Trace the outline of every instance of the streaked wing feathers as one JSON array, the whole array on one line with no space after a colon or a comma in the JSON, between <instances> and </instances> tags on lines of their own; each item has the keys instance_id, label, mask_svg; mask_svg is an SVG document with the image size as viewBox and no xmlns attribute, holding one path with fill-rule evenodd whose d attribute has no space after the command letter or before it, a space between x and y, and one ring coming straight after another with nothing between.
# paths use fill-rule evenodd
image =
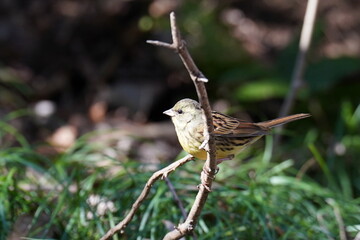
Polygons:
<instances>
[{"instance_id":1,"label":"streaked wing feathers","mask_svg":"<svg viewBox=\"0 0 360 240\"><path fill-rule=\"evenodd\" d=\"M253 123L248 122L231 117L214 111L212 113L214 128L214 136L237 137L243 137L260 136L265 135L267 134L269 129L265 127L260 126Z\"/></svg>"}]
</instances>

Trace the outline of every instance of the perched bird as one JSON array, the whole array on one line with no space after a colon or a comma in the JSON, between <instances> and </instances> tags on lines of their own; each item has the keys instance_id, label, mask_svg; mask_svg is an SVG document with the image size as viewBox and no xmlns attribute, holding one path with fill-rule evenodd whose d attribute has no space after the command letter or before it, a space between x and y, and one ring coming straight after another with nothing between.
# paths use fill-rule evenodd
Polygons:
<instances>
[{"instance_id":1,"label":"perched bird","mask_svg":"<svg viewBox=\"0 0 360 240\"><path fill-rule=\"evenodd\" d=\"M231 159L245 148L258 140L264 135L268 134L271 128L293 121L311 116L308 114L297 114L257 123L253 123L235 118L213 111L212 114L214 129L213 136L215 136L216 150L216 158L220 164L223 160ZM205 122L202 109L200 104L194 100L190 99L183 99L178 102L170 109L163 113L170 116L175 127L179 142L184 150L198 159L206 160L207 155L205 150L199 148L204 141L204 134Z\"/></svg>"}]
</instances>

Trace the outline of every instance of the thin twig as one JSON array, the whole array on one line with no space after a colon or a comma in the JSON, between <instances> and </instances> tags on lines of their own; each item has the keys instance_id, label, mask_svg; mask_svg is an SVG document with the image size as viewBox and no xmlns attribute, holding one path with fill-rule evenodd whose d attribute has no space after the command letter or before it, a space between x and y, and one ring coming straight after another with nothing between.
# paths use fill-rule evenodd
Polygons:
<instances>
[{"instance_id":1,"label":"thin twig","mask_svg":"<svg viewBox=\"0 0 360 240\"><path fill-rule=\"evenodd\" d=\"M169 178L166 177L165 180L172 194L174 199L178 206L181 212L184 219L188 218L187 217L187 214L184 207L182 202L177 193L176 192L175 188ZM197 238L195 232L192 232L193 239L196 240Z\"/></svg>"},{"instance_id":2,"label":"thin twig","mask_svg":"<svg viewBox=\"0 0 360 240\"><path fill-rule=\"evenodd\" d=\"M181 212L184 219L188 218L187 217L187 214L185 210L181 200L176 192L174 187L169 178L165 177L167 178L164 178L164 179L166 182L172 194L175 201L180 209Z\"/></svg>"},{"instance_id":3,"label":"thin twig","mask_svg":"<svg viewBox=\"0 0 360 240\"><path fill-rule=\"evenodd\" d=\"M304 175L307 171L309 169L315 164L316 164L316 160L313 158L310 159L303 164L299 170L296 176L296 179L301 180Z\"/></svg>"},{"instance_id":4,"label":"thin twig","mask_svg":"<svg viewBox=\"0 0 360 240\"><path fill-rule=\"evenodd\" d=\"M283 104L280 112L279 117L285 116L289 114L294 103L298 91L303 84L303 78L305 67L305 62L311 41L314 26L318 4L318 0L308 0L305 16L300 39L299 47L299 51L297 56L295 65L291 81L291 87L285 100Z\"/></svg>"},{"instance_id":5,"label":"thin twig","mask_svg":"<svg viewBox=\"0 0 360 240\"><path fill-rule=\"evenodd\" d=\"M199 100L204 112L206 127L204 130L205 142L204 147L207 152L207 160L204 165L201 178L201 182L197 196L185 222L181 224L172 231L167 234L163 239L178 239L188 234L194 230L201 212L205 204L207 197L211 190L212 182L215 177L216 171L216 156L215 141L211 134L213 131L213 126L211 110L204 82L208 82L208 80L197 67L186 47L185 41L181 37L180 32L176 24L175 14L172 12L170 15L171 30L173 43L169 44L156 41L147 41L148 43L172 49L178 53L189 74L195 85Z\"/></svg>"},{"instance_id":6,"label":"thin twig","mask_svg":"<svg viewBox=\"0 0 360 240\"><path fill-rule=\"evenodd\" d=\"M298 92L303 85L303 79L305 68L306 58L310 45L314 26L315 22L317 9L318 5L318 0L308 0L305 16L300 38L299 46L299 50L297 55L295 64L291 80L291 85L287 95L280 110L279 117L283 117L289 115L293 107ZM279 143L281 139L281 135L277 134L274 141L274 147ZM284 125L278 127L279 133L284 127Z\"/></svg>"},{"instance_id":7,"label":"thin twig","mask_svg":"<svg viewBox=\"0 0 360 240\"><path fill-rule=\"evenodd\" d=\"M156 181L161 178L165 178L172 172L176 170L176 168L177 168L190 161L194 159L192 155L188 155L183 158L158 171L153 174L147 182L143 190L140 195L132 206L131 210L129 212L123 220L115 226L110 229L100 240L104 240L109 239L115 234L122 231L130 221L131 221L141 204L145 199L149 193L150 190L152 186L155 182Z\"/></svg>"}]
</instances>

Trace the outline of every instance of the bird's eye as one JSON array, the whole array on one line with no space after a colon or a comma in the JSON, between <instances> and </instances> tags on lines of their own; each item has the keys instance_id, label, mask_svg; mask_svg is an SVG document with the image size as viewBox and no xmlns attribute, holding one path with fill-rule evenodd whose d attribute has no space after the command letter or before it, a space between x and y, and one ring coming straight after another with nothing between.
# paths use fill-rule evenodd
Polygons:
<instances>
[{"instance_id":1,"label":"bird's eye","mask_svg":"<svg viewBox=\"0 0 360 240\"><path fill-rule=\"evenodd\" d=\"M183 112L183 110L180 109L176 111L179 113L180 114L184 113Z\"/></svg>"}]
</instances>

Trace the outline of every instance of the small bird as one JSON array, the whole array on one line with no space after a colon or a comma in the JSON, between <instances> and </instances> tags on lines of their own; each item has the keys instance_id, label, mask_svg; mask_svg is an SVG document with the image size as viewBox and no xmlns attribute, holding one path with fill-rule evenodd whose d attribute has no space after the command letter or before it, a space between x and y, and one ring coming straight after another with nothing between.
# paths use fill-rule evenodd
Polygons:
<instances>
[{"instance_id":1,"label":"small bird","mask_svg":"<svg viewBox=\"0 0 360 240\"><path fill-rule=\"evenodd\" d=\"M293 121L305 118L311 115L302 113L279 118L272 120L256 123L249 122L235 118L213 111L212 112L214 131L212 134L215 138L216 148L216 158L219 164L224 160L230 160L248 146L255 142L263 136L268 134L271 128ZM200 148L205 139L204 136L205 121L203 111L200 104L196 101L191 99L182 99L175 104L172 108L163 113L170 116L175 127L179 142L184 150L195 157L202 160L206 160L207 156L206 151Z\"/></svg>"}]
</instances>

